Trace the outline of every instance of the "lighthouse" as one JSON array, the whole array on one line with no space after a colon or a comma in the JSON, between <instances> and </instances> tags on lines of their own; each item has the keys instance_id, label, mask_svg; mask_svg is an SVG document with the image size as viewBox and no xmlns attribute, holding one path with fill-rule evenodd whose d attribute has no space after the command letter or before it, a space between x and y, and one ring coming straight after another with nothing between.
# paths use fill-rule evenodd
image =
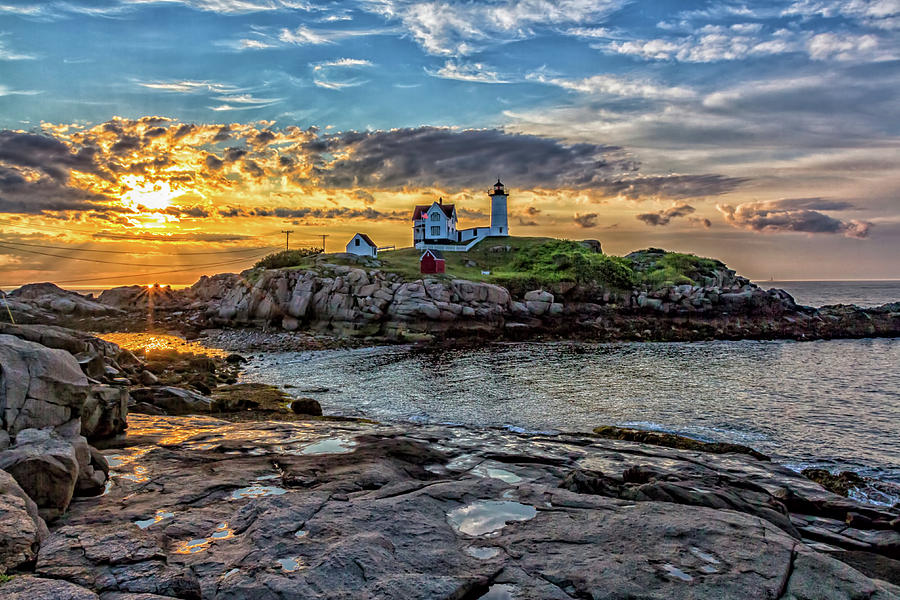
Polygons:
<instances>
[{"instance_id":1,"label":"lighthouse","mask_svg":"<svg viewBox=\"0 0 900 600\"><path fill-rule=\"evenodd\" d=\"M496 184L487 192L491 199L491 236L509 236L507 209L508 190L498 178Z\"/></svg>"}]
</instances>

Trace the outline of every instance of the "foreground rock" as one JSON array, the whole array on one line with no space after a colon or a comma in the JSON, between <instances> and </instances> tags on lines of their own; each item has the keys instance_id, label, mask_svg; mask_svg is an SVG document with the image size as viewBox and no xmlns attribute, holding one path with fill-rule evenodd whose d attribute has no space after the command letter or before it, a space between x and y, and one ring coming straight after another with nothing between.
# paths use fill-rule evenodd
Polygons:
<instances>
[{"instance_id":1,"label":"foreground rock","mask_svg":"<svg viewBox=\"0 0 900 600\"><path fill-rule=\"evenodd\" d=\"M92 496L102 492L107 480L108 466L103 456L89 445L82 433L87 433L92 439L114 435L125 427L127 392L123 389L89 386L87 378L73 352L81 351L79 344L69 349L52 348L24 338L47 338L48 343L66 344L80 342L77 335L71 336L62 330L26 326L16 328L17 335L0 334L0 443L0 473L15 480L16 486L1 485L7 507L5 526L12 532L23 510L33 517L55 519L65 512L73 496ZM43 523L34 519L34 528L21 527L23 538L39 542L44 532ZM94 347L103 348L106 343L93 337ZM0 554L12 552L6 547Z\"/></svg>"},{"instance_id":2,"label":"foreground rock","mask_svg":"<svg viewBox=\"0 0 900 600\"><path fill-rule=\"evenodd\" d=\"M703 598L894 599L900 590L887 581L898 571L897 532L839 528L820 512L855 511L874 517L877 511L831 493L794 472L744 454L715 454L584 436L527 437L505 432L456 428L379 426L345 422L272 422L232 424L207 417L151 417L133 414L121 448L104 451L112 466L112 489L98 500L74 502L67 520L41 547L34 574L44 580L65 581L96 594L150 593L179 598L423 598L512 597L526 599L615 598ZM820 542L819 530L833 534L829 543ZM850 550L854 567L841 559Z\"/></svg>"},{"instance_id":3,"label":"foreground rock","mask_svg":"<svg viewBox=\"0 0 900 600\"><path fill-rule=\"evenodd\" d=\"M80 416L80 412L88 393L88 382L72 355L64 350L54 349L9 335L0 335L0 392L3 429L13 438L24 429L58 426Z\"/></svg>"},{"instance_id":4,"label":"foreground rock","mask_svg":"<svg viewBox=\"0 0 900 600\"><path fill-rule=\"evenodd\" d=\"M36 557L40 542L49 535L45 522L39 515L37 506L16 482L14 478L4 471L0 470L0 574L33 561Z\"/></svg>"}]
</instances>

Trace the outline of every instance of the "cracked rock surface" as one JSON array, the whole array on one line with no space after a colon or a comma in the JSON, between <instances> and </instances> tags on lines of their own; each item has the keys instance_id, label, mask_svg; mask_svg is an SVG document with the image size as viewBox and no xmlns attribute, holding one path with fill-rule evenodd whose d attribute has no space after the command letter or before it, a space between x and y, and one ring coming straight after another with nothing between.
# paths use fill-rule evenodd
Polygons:
<instances>
[{"instance_id":1,"label":"cracked rock surface","mask_svg":"<svg viewBox=\"0 0 900 600\"><path fill-rule=\"evenodd\" d=\"M209 418L129 415L129 432L102 451L110 464L111 486L102 497L76 501L41 546L32 580L46 586L72 584L67 597L272 599L289 598L473 599L478 598L561 599L864 598L879 600L900 598L900 589L889 581L898 570L896 530L834 534L866 546L842 547L839 539L824 543L806 531L813 526L836 529L837 513L851 510L883 523L898 515L841 498L783 467L745 455L704 453L587 436L529 436L502 431L433 426L379 425L331 421L230 423ZM840 559L852 550L856 567ZM19 589L3 585L0 595Z\"/></svg>"}]
</instances>

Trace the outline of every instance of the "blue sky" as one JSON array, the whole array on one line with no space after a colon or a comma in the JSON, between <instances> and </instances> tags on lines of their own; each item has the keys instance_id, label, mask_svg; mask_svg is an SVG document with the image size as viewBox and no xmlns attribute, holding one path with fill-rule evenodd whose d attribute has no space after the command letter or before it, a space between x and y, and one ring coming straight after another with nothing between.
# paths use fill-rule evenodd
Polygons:
<instances>
[{"instance_id":1,"label":"blue sky","mask_svg":"<svg viewBox=\"0 0 900 600\"><path fill-rule=\"evenodd\" d=\"M327 145L318 179L303 178L297 189L276 182L298 179L266 165L264 150L256 149L267 195L282 190L285 210L333 205L401 211L415 194L448 193L473 198L474 183L501 174L520 195L520 233L601 238L619 252L650 244L716 255L756 277L900 277L900 267L884 257L900 255L900 0L793 0L752 2L508 1L435 2L424 0L378 0L334 3L296 0L131 0L44 2L0 1L0 128L54 137L75 153L87 142L70 134L121 118L120 136L132 135L141 117L163 116L171 126L236 124L260 130L303 129ZM88 171L69 164L65 182L19 151L28 140L10 134L0 149L0 164L30 183L43 176L77 193L116 194L86 180ZM30 197L18 178L15 189L0 189L0 210L21 219L69 218L89 225L92 213L45 205L22 210ZM229 188L218 195L187 190L177 203L190 209L200 196L207 205L258 207L250 189ZM371 218L368 227L388 243L406 243L406 224ZM497 149L478 160L484 174L446 152L465 153L468 141ZM329 223L337 235L367 228L367 218ZM202 140L192 149L225 159L224 149ZM329 226L328 217L298 223L317 231ZM224 177L239 178L254 166L242 165ZM351 139L353 130L371 134L363 145ZM420 127L439 128L440 134L412 135ZM370 158L341 163L341 152ZM206 227L225 227L220 213ZM540 168L545 164L563 164L552 174Z\"/></svg>"}]
</instances>

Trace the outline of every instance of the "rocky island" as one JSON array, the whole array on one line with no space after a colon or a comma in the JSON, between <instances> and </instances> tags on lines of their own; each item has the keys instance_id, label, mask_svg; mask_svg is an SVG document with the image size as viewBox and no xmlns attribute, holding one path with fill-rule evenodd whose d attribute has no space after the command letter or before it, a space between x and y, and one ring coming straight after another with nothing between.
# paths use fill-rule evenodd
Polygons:
<instances>
[{"instance_id":1,"label":"rocky island","mask_svg":"<svg viewBox=\"0 0 900 600\"><path fill-rule=\"evenodd\" d=\"M900 508L864 504L847 495L857 482L851 474L795 473L746 446L705 443L670 435L599 426L593 433L527 434L498 429L388 423L324 416L316 400L289 397L278 387L240 382L242 356L225 352L133 351L85 332L175 328L190 337L223 335L264 346L306 347L404 341L573 338L590 340L896 336L900 328L900 306L803 308L781 290L762 290L716 261L649 250L622 260L605 257L589 244L525 243L470 256L469 273L492 270L492 278L416 277L401 260L376 262L347 255L309 255L298 265L204 278L186 291L154 286L115 288L93 299L46 284L25 286L3 298L14 323L0 323L0 597L120 600L318 598L527 599L630 598L900 599Z\"/></svg>"},{"instance_id":2,"label":"rocky island","mask_svg":"<svg viewBox=\"0 0 900 600\"><path fill-rule=\"evenodd\" d=\"M248 271L203 277L190 287L178 290L163 286L129 286L106 290L96 299L45 284L26 285L5 297L10 317L20 323L49 323L94 331L177 330L192 338L204 330L245 328L269 332L292 332L295 343L304 333L349 343L383 343L417 341L568 339L599 341L633 340L664 341L723 339L823 339L849 337L897 336L900 332L900 303L865 309L841 305L815 308L798 305L786 291L759 287L716 260L650 248L621 258L602 254L599 243L510 237L501 245L483 244L449 259L446 275L423 275L418 272L418 251L411 248L386 253L379 259L348 254L311 254L291 252L270 256Z\"/></svg>"}]
</instances>

